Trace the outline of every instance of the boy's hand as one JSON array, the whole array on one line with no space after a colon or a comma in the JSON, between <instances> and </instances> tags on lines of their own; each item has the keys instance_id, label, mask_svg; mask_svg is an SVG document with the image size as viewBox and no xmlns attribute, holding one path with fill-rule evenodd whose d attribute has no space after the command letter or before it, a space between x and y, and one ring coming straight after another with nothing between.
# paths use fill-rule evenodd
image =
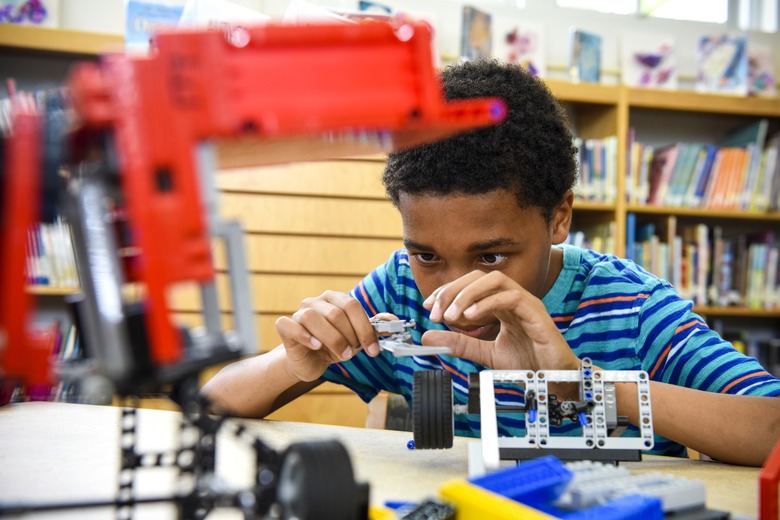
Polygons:
<instances>
[{"instance_id":1,"label":"boy's hand","mask_svg":"<svg viewBox=\"0 0 780 520\"><path fill-rule=\"evenodd\" d=\"M320 377L330 364L347 360L362 349L372 356L378 355L380 351L376 333L367 316L359 302L347 294L333 291L327 291L320 296L303 300L300 309L290 317L280 317L275 323L286 351L288 363L288 369L293 376L303 381L312 381ZM384 313L375 316L381 319L398 319L392 315Z\"/></svg>"},{"instance_id":2,"label":"boy's hand","mask_svg":"<svg viewBox=\"0 0 780 520\"><path fill-rule=\"evenodd\" d=\"M453 351L453 356L464 358L497 370L514 370L518 369L539 370L572 370L580 367L580 361L571 350L541 301L517 283L499 271L486 272L474 271L437 289L424 301L424 308L431 310L430 319L459 329L468 330L494 323L498 330L494 340L481 339L464 334L446 331L427 331L423 337L423 344L449 346Z\"/></svg>"}]
</instances>

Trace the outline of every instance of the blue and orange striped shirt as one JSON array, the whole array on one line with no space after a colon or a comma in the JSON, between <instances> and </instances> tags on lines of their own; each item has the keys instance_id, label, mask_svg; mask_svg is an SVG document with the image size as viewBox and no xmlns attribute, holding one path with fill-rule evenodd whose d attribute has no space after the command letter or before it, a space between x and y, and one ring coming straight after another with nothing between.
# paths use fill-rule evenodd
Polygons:
<instances>
[{"instance_id":1,"label":"blue and orange striped shirt","mask_svg":"<svg viewBox=\"0 0 780 520\"><path fill-rule=\"evenodd\" d=\"M541 300L578 358L588 357L604 370L645 370L653 380L713 392L767 396L780 396L780 380L772 376L754 359L740 353L707 326L703 319L691 311L692 303L681 298L669 283L650 274L630 261L570 246L561 246L564 253L563 268L555 284ZM373 359L362 351L348 361L331 365L321 378L348 386L368 403L381 389L403 395L411 405L413 372L426 369L443 369L452 372L453 396L455 404L466 404L468 399L468 374L486 368L476 363L445 355L396 358L386 351ZM419 343L424 331L447 327L429 320L429 312L421 306L424 299L414 282L406 251L402 249L394 253L388 261L364 278L350 294L360 301L369 317L381 312L391 312L400 319L417 321L417 329L412 331L415 343ZM500 436L520 436L525 434L523 415L498 414ZM455 415L455 435L478 437L480 428L478 415ZM497 405L516 405L523 402L522 392L518 386L496 384ZM655 446L650 453L685 456L684 447L656 434ZM578 423L565 423L552 434L579 434ZM638 431L631 426L625 435L637 435Z\"/></svg>"}]
</instances>

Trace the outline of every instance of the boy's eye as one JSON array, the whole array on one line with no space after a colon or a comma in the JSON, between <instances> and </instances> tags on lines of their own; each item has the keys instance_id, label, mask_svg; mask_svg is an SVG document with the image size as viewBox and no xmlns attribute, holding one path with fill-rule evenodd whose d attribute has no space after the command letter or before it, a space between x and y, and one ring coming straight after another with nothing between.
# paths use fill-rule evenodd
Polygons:
<instances>
[{"instance_id":1,"label":"boy's eye","mask_svg":"<svg viewBox=\"0 0 780 520\"><path fill-rule=\"evenodd\" d=\"M506 260L507 256L508 255L496 253L489 253L481 256L481 262L489 266L498 266Z\"/></svg>"},{"instance_id":2,"label":"boy's eye","mask_svg":"<svg viewBox=\"0 0 780 520\"><path fill-rule=\"evenodd\" d=\"M430 253L414 253L413 255L416 259L422 263L431 263L435 261L436 260L436 256L434 254Z\"/></svg>"}]
</instances>

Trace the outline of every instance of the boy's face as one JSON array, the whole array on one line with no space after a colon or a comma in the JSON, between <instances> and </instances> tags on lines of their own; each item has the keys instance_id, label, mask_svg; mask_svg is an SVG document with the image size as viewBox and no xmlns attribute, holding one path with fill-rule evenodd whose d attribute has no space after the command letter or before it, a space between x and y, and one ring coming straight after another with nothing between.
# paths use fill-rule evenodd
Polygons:
<instances>
[{"instance_id":1,"label":"boy's face","mask_svg":"<svg viewBox=\"0 0 780 520\"><path fill-rule=\"evenodd\" d=\"M537 208L521 209L512 193L502 189L482 195L453 194L444 196L399 194L399 207L402 218L404 240L416 284L425 298L436 289L474 270L488 271L499 270L538 298L542 298L553 284L561 268L561 259L557 250L551 250L551 245L561 243L567 237L571 214L571 197L554 213L552 222L547 224ZM492 318L489 323L445 323L450 329L484 339L494 339L499 330L498 319ZM551 263L553 253L556 261Z\"/></svg>"}]
</instances>

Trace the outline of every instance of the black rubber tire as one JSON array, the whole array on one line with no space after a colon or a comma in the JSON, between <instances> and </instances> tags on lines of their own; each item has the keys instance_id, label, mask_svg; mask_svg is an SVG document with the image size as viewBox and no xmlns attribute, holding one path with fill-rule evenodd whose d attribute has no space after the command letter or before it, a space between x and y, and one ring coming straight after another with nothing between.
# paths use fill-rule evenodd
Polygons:
<instances>
[{"instance_id":1,"label":"black rubber tire","mask_svg":"<svg viewBox=\"0 0 780 520\"><path fill-rule=\"evenodd\" d=\"M480 395L480 379L479 372L469 373L469 379L467 411L470 414L474 414L479 415L481 410Z\"/></svg>"},{"instance_id":2,"label":"black rubber tire","mask_svg":"<svg viewBox=\"0 0 780 520\"><path fill-rule=\"evenodd\" d=\"M453 393L451 374L445 370L425 370L415 372L413 376L413 428L415 449L444 449L453 447L454 428Z\"/></svg>"},{"instance_id":3,"label":"black rubber tire","mask_svg":"<svg viewBox=\"0 0 780 520\"><path fill-rule=\"evenodd\" d=\"M277 493L277 501L281 507L283 520L311 520L315 519L332 520L358 520L361 516L361 500L359 486L355 483L352 466L346 449L337 441L319 441L290 444L282 456Z\"/></svg>"}]
</instances>

